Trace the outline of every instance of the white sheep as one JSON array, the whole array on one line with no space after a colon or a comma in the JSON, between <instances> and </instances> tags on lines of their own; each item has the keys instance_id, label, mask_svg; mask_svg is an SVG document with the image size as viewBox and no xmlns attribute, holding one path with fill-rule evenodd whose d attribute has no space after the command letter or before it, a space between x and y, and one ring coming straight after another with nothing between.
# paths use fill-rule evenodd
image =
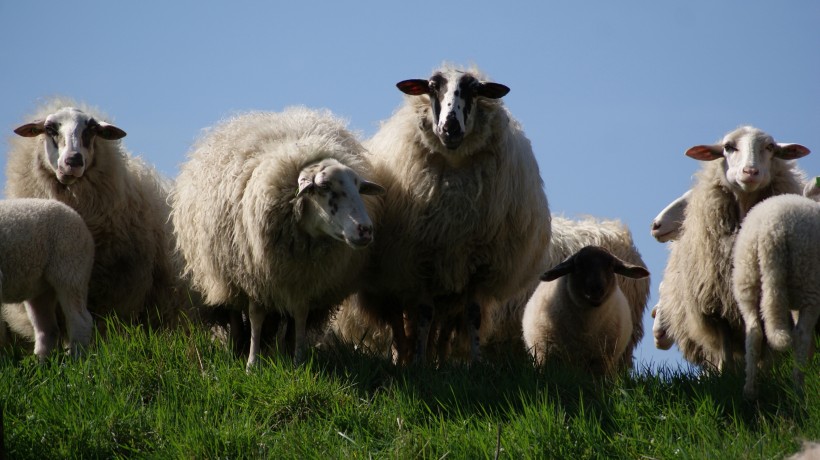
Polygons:
<instances>
[{"instance_id":1,"label":"white sheep","mask_svg":"<svg viewBox=\"0 0 820 460\"><path fill-rule=\"evenodd\" d=\"M588 245L543 274L539 285L526 306L522 321L523 336L528 350L538 366L557 359L575 365L599 375L608 375L627 367L622 357L631 341L634 327L630 306L617 281L615 274L634 279L641 279L649 276L649 272L643 267L626 263L602 248Z\"/></svg>"},{"instance_id":2,"label":"white sheep","mask_svg":"<svg viewBox=\"0 0 820 460\"><path fill-rule=\"evenodd\" d=\"M746 378L744 393L749 399L757 396L757 371L763 359L764 336L769 347L782 352L793 345L795 359L794 376L795 386L802 389L803 371L813 353L815 330L820 314L820 204L813 200L799 195L782 195L769 198L754 206L744 220L735 244L733 257L734 269L732 277L733 291L745 324L746 340ZM792 313L797 314L797 323L793 326Z\"/></svg>"},{"instance_id":3,"label":"white sheep","mask_svg":"<svg viewBox=\"0 0 820 460\"><path fill-rule=\"evenodd\" d=\"M306 348L305 331L309 312L326 313L357 288L360 271L367 260L367 251L361 250L373 240L373 225L369 215L376 203L363 201L361 195L383 193L382 187L365 179L369 173L369 163L359 142L345 127L345 123L328 112L292 107L280 113L252 112L236 116L211 129L196 144L181 171L172 194L173 220L178 246L195 287L203 293L207 304L215 306L224 304L247 311L251 329L251 343L247 368L255 364L259 352L262 324L268 313L288 314L294 319L295 362L300 363L305 359Z\"/></svg>"},{"instance_id":4,"label":"white sheep","mask_svg":"<svg viewBox=\"0 0 820 460\"><path fill-rule=\"evenodd\" d=\"M92 331L92 318L86 306L87 297L94 256L94 244L92 236L82 219L74 210L56 200L34 199L9 199L0 201L0 295L2 302L23 302L27 320L33 330L34 353L42 360L55 348L59 332L56 314L58 301L65 320L69 354L75 355L90 342Z\"/></svg>"},{"instance_id":5,"label":"white sheep","mask_svg":"<svg viewBox=\"0 0 820 460\"><path fill-rule=\"evenodd\" d=\"M119 140L127 134L123 130L105 121L106 117L94 109L63 99L57 98L45 104L24 124L14 130L18 136L11 139L8 155L6 196L12 198L28 197L54 199L65 203L80 214L94 238L95 256L87 307L98 319L114 313L125 321L158 326L174 327L187 305L187 296L179 279L179 264L172 258L173 248L167 200L168 184L154 169L127 152ZM21 305L5 305L4 318L23 328L13 327L20 334L31 335L22 318L24 313ZM105 326L102 321L98 321L97 327Z\"/></svg>"},{"instance_id":6,"label":"white sheep","mask_svg":"<svg viewBox=\"0 0 820 460\"><path fill-rule=\"evenodd\" d=\"M382 123L378 132L365 145L374 155L374 178L387 189L379 225L386 238L377 239L367 284L349 304L364 311L354 316L391 327L396 361L425 360L428 339L440 335L439 345L449 338L444 328L456 317L457 329L469 335L472 359L479 358L479 320L486 305L515 296L546 269L546 251L550 236L550 213L537 165L530 143L522 129L500 100L509 90L506 86L488 81L477 69L461 70L447 64L428 79L403 80L396 87L409 96L394 115Z\"/></svg>"},{"instance_id":7,"label":"white sheep","mask_svg":"<svg viewBox=\"0 0 820 460\"><path fill-rule=\"evenodd\" d=\"M686 359L696 364L712 366L720 370L741 360L744 349L744 326L731 289L732 258L731 254L737 232L744 217L752 206L770 196L801 192L803 177L792 160L808 154L809 150L798 144L776 144L771 136L756 128L744 126L727 134L719 144L694 146L686 151L687 156L706 162L697 174L678 239L670 243L671 251L660 288L661 325L678 346Z\"/></svg>"}]
</instances>

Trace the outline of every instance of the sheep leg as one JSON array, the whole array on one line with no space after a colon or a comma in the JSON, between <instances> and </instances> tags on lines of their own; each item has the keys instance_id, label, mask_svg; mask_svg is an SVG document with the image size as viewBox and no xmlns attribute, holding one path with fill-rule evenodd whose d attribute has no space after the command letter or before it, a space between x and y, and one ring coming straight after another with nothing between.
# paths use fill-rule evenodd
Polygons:
<instances>
[{"instance_id":1,"label":"sheep leg","mask_svg":"<svg viewBox=\"0 0 820 460\"><path fill-rule=\"evenodd\" d=\"M795 364L793 372L793 379L795 387L798 393L802 392L804 377L804 372L812 357L814 344L814 330L820 316L820 309L814 308L808 308L802 310L794 330L794 337L793 341Z\"/></svg>"},{"instance_id":2,"label":"sheep leg","mask_svg":"<svg viewBox=\"0 0 820 460\"><path fill-rule=\"evenodd\" d=\"M426 362L426 357L428 340L433 318L433 307L427 303L421 303L419 306L418 318L415 329L415 351L414 362L417 364L422 364Z\"/></svg>"},{"instance_id":3,"label":"sheep leg","mask_svg":"<svg viewBox=\"0 0 820 460\"><path fill-rule=\"evenodd\" d=\"M256 365L258 355L260 351L261 341L262 327L266 316L266 312L263 307L254 301L249 301L248 315L251 331L251 340L249 354L246 369L248 373Z\"/></svg>"},{"instance_id":4,"label":"sheep leg","mask_svg":"<svg viewBox=\"0 0 820 460\"><path fill-rule=\"evenodd\" d=\"M760 322L760 317L754 316L746 319L746 379L744 387L744 396L748 399L756 399L758 394L757 375L761 358L763 339L763 332Z\"/></svg>"},{"instance_id":5,"label":"sheep leg","mask_svg":"<svg viewBox=\"0 0 820 460\"><path fill-rule=\"evenodd\" d=\"M34 353L42 362L47 356L54 348L58 340L59 330L57 322L56 312L57 299L55 293L51 290L25 301L25 310L35 332L35 344Z\"/></svg>"},{"instance_id":6,"label":"sheep leg","mask_svg":"<svg viewBox=\"0 0 820 460\"><path fill-rule=\"evenodd\" d=\"M83 289L81 292L73 292L64 290L57 294L58 301L62 309L65 319L65 325L68 339L69 355L77 357L90 342L93 329L93 320L90 313L87 309L85 300L86 294Z\"/></svg>"},{"instance_id":7,"label":"sheep leg","mask_svg":"<svg viewBox=\"0 0 820 460\"><path fill-rule=\"evenodd\" d=\"M467 307L468 333L470 344L470 359L471 363L479 362L481 360L480 339L479 331L481 324L481 312L480 305L475 301L470 301Z\"/></svg>"},{"instance_id":8,"label":"sheep leg","mask_svg":"<svg viewBox=\"0 0 820 460\"><path fill-rule=\"evenodd\" d=\"M294 325L294 365L300 365L305 362L307 350L306 327L308 312L307 308L299 308L293 313Z\"/></svg>"}]
</instances>

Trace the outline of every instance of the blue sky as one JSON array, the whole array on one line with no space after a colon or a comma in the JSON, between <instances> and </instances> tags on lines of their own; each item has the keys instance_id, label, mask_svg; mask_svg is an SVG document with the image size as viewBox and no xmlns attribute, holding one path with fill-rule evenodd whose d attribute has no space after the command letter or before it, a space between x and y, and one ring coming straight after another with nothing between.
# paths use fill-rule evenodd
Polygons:
<instances>
[{"instance_id":1,"label":"blue sky","mask_svg":"<svg viewBox=\"0 0 820 460\"><path fill-rule=\"evenodd\" d=\"M743 1L529 2L309 2L208 2L8 1L0 3L0 122L6 139L44 97L63 94L102 108L128 135L124 144L172 179L200 131L232 113L249 110L279 110L293 104L327 108L349 120L351 128L368 138L399 105L403 97L393 84L403 79L426 78L442 61L477 65L491 78L512 88L504 100L532 141L552 211L570 217L584 215L620 219L629 226L652 275L652 308L669 250L649 236L649 224L657 212L691 185L691 177L700 165L682 154L689 146L713 142L742 123L756 125L782 142L798 142L815 151L798 162L809 175L820 175L820 3L812 1L778 2ZM683 364L678 350L655 351L647 308L645 339L637 351L638 364Z\"/></svg>"}]
</instances>

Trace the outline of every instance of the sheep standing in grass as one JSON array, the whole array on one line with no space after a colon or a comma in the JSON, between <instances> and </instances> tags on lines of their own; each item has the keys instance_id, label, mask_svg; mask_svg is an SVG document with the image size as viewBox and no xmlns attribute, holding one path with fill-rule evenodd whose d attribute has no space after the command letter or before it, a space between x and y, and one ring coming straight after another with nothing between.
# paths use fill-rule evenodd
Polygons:
<instances>
[{"instance_id":1,"label":"sheep standing in grass","mask_svg":"<svg viewBox=\"0 0 820 460\"><path fill-rule=\"evenodd\" d=\"M733 291L746 327L746 381L743 393L753 399L757 394L757 372L763 358L764 331L766 342L774 350L783 351L793 345L795 358L794 379L797 389L802 388L803 372L813 353L815 330L820 314L820 204L811 199L796 195L783 195L770 198L758 204L749 212L738 234L734 249ZM792 312L797 314L796 326L792 320Z\"/></svg>"},{"instance_id":2,"label":"sheep standing in grass","mask_svg":"<svg viewBox=\"0 0 820 460\"><path fill-rule=\"evenodd\" d=\"M268 313L288 314L294 319L295 362L303 362L306 351L305 331L309 312L327 313L358 287L359 275L367 259L366 247L373 239L373 226L369 215L376 203L364 201L361 195L380 194L384 189L364 179L369 175L369 164L362 147L341 121L328 112L296 107L280 113L255 112L234 117L213 128L195 145L187 163L183 165L172 196L174 228L179 248L195 287L203 293L207 304L216 306L224 304L247 311L251 329L251 343L248 361L249 369L256 362L260 347L262 324Z\"/></svg>"},{"instance_id":3,"label":"sheep standing in grass","mask_svg":"<svg viewBox=\"0 0 820 460\"><path fill-rule=\"evenodd\" d=\"M599 375L608 375L626 367L622 358L632 338L634 328L630 305L616 281L616 275L637 279L649 277L649 273L644 267L628 264L600 247L587 246L543 274L542 281L527 304L523 316L523 334L526 346L538 365L554 360L572 363Z\"/></svg>"},{"instance_id":4,"label":"sheep standing in grass","mask_svg":"<svg viewBox=\"0 0 820 460\"><path fill-rule=\"evenodd\" d=\"M12 199L0 201L0 295L2 302L23 302L28 323L33 333L29 338L35 342L34 353L42 360L55 348L59 334L56 312L58 301L65 319L67 340L70 354L75 355L90 342L92 331L92 318L86 307L87 296L94 258L94 244L92 236L82 219L76 212L64 204L54 200L36 199Z\"/></svg>"},{"instance_id":5,"label":"sheep standing in grass","mask_svg":"<svg viewBox=\"0 0 820 460\"><path fill-rule=\"evenodd\" d=\"M550 216L546 196L529 140L500 100L509 90L506 86L490 82L476 70L463 71L447 65L427 79L407 80L396 84L408 96L402 106L365 145L374 155L375 178L387 188L379 226L385 237L377 240L368 282L351 302L352 308L362 308L368 318L391 327L396 361L426 360L428 340L443 342L448 338L442 327L456 317L457 327L470 337L472 359L479 357L479 330L482 311L488 303L505 300L521 291L546 268L546 251L550 236Z\"/></svg>"},{"instance_id":6,"label":"sheep standing in grass","mask_svg":"<svg viewBox=\"0 0 820 460\"><path fill-rule=\"evenodd\" d=\"M94 238L95 256L88 301L89 311L96 316L118 315L124 321L159 326L174 327L187 304L187 296L179 277L180 264L172 257L173 249L169 219L170 207L166 202L168 185L153 168L127 153L119 140L127 134L123 130L105 121L106 117L95 110L63 99L54 99L39 109L28 122L15 129L16 137L12 139L8 155L6 197L26 197L54 199L65 203L80 214ZM24 325L22 306L5 305L4 317L13 324ZM25 331L16 330L24 335L31 335Z\"/></svg>"},{"instance_id":7,"label":"sheep standing in grass","mask_svg":"<svg viewBox=\"0 0 820 460\"><path fill-rule=\"evenodd\" d=\"M719 144L694 146L685 152L690 157L707 162L698 173L688 204L678 240L671 243L671 251L660 289L659 301L664 326L687 360L696 364L713 366L719 370L743 359L745 328L732 292L732 250L741 222L752 206L770 196L802 192L803 175L790 160L809 154L809 150L797 144L776 144L771 136L758 129L746 126L727 134Z\"/></svg>"}]
</instances>

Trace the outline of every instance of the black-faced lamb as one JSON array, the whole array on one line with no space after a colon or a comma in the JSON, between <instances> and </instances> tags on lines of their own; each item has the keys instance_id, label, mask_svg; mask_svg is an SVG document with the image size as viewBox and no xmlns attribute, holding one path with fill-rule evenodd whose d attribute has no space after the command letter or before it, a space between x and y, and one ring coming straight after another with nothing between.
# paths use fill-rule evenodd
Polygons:
<instances>
[{"instance_id":1,"label":"black-faced lamb","mask_svg":"<svg viewBox=\"0 0 820 460\"><path fill-rule=\"evenodd\" d=\"M170 208L166 201L169 185L155 170L140 159L129 154L119 140L127 134L123 130L106 121L106 117L97 110L57 97L38 109L28 122L14 130L18 136L11 139L8 155L6 196L56 199L75 209L83 219L94 238L95 256L88 298L88 309L97 319L116 313L123 321L144 324L154 327L174 327L188 306L187 295L179 278L179 264L174 260L169 219ZM13 324L24 325L22 306L7 305L3 315ZM105 324L98 321L98 328Z\"/></svg>"},{"instance_id":2,"label":"black-faced lamb","mask_svg":"<svg viewBox=\"0 0 820 460\"><path fill-rule=\"evenodd\" d=\"M782 195L769 198L754 206L744 220L735 244L733 257L734 269L732 279L733 291L745 324L746 340L746 380L743 393L750 398L756 397L758 391L757 374L763 358L765 344L778 352L793 347L795 360L794 375L795 386L801 390L803 381L803 370L810 360L814 350L815 328L820 317L820 204L813 200L799 195ZM796 314L797 322L793 322L792 314Z\"/></svg>"},{"instance_id":3,"label":"black-faced lamb","mask_svg":"<svg viewBox=\"0 0 820 460\"><path fill-rule=\"evenodd\" d=\"M65 319L67 344L71 355L75 355L88 345L93 331L92 317L86 307L87 297L94 257L94 244L92 236L82 219L75 211L64 204L54 200L36 199L9 199L0 201L0 299L4 302L23 302L25 314L23 319L29 323L21 329L32 328L32 335L26 337L34 341L34 354L43 359L53 350L58 341L59 331L56 314L58 302Z\"/></svg>"},{"instance_id":4,"label":"black-faced lamb","mask_svg":"<svg viewBox=\"0 0 820 460\"><path fill-rule=\"evenodd\" d=\"M393 116L381 124L379 131L364 145L374 156L374 178L387 189L379 225L386 238L377 239L367 283L349 303L364 310L366 318L391 327L396 361L425 360L428 340L447 341L446 325L452 324L469 336L472 360L478 357L480 318L487 303L505 300L517 294L545 270L550 233L550 213L530 141L500 99L510 91L506 86L488 81L477 69L461 70L447 64L427 79L404 80L396 86L409 97Z\"/></svg>"},{"instance_id":5,"label":"black-faced lamb","mask_svg":"<svg viewBox=\"0 0 820 460\"><path fill-rule=\"evenodd\" d=\"M357 288L368 253L362 249L372 242L374 229L370 216L378 202L363 199L362 195L380 194L384 189L364 178L369 177L369 163L365 152L354 135L348 132L343 121L328 112L292 107L280 113L254 112L236 116L208 131L194 146L187 162L183 165L172 195L173 221L178 245L195 288L201 291L208 306L228 305L247 312L252 334L247 368L254 365L259 353L263 321L269 313L290 315L294 321L295 362L300 363L306 358L305 330L309 312L327 313Z\"/></svg>"},{"instance_id":6,"label":"black-faced lamb","mask_svg":"<svg viewBox=\"0 0 820 460\"><path fill-rule=\"evenodd\" d=\"M741 362L744 351L745 328L731 288L732 266L732 250L741 222L753 205L769 197L789 193L802 193L803 176L792 160L808 154L809 150L799 144L777 144L770 135L756 128L744 126L727 134L719 144L695 146L687 150L686 155L706 162L698 173L688 204L678 240L670 243L671 251L660 288L661 325L675 342L687 360L695 364L720 369Z\"/></svg>"},{"instance_id":7,"label":"black-faced lamb","mask_svg":"<svg viewBox=\"0 0 820 460\"><path fill-rule=\"evenodd\" d=\"M601 247L587 246L543 274L539 285L526 306L522 322L523 336L527 348L537 365L558 361L572 364L599 375L609 375L627 367L622 357L632 339L633 323L630 306L616 280L616 275L637 279L649 277L649 272L643 267L626 263Z\"/></svg>"}]
</instances>

